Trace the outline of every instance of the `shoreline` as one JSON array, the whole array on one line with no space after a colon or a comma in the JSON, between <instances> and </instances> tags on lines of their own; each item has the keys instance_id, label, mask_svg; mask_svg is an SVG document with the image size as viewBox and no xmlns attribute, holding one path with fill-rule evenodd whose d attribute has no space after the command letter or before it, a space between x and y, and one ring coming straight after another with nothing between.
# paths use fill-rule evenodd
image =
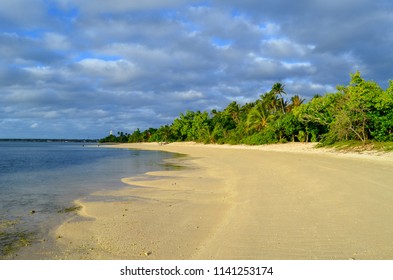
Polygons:
<instances>
[{"instance_id":1,"label":"shoreline","mask_svg":"<svg viewBox=\"0 0 393 280\"><path fill-rule=\"evenodd\" d=\"M82 206L80 216L88 220L70 221L58 227L55 234L62 237L58 240L60 251L64 252L56 257L61 259L194 259L198 253L199 248L211 235L217 221L222 219L224 212L228 209L230 196L220 178L203 177L206 173L206 167L200 168L197 157L183 156L164 160L163 164L175 166L174 170L148 172L143 175L120 179L129 186L116 191L106 191L94 192L95 196L111 196L125 199L119 202L90 202L78 200L78 204ZM210 184L214 181L218 186L214 190L210 189ZM131 148L116 145L111 148ZM173 153L184 155L182 152L166 151ZM157 150L153 148L144 150Z\"/></svg>"},{"instance_id":2,"label":"shoreline","mask_svg":"<svg viewBox=\"0 0 393 280\"><path fill-rule=\"evenodd\" d=\"M305 143L295 142L259 145L251 145L239 144L235 145L225 144L205 144L193 142L177 142L161 144L156 142L151 143L122 143L116 144L116 143L109 145L102 144L102 147L121 148L163 151L177 153L178 149L181 149L185 147L222 149L239 150L249 150L275 152L294 153L320 154L348 158L356 158L376 160L393 161L393 152L386 152L374 150L357 152L353 151L340 151L333 148L324 148L326 147L316 148L318 143L312 142Z\"/></svg>"},{"instance_id":3,"label":"shoreline","mask_svg":"<svg viewBox=\"0 0 393 280\"><path fill-rule=\"evenodd\" d=\"M141 177L122 178L123 182L132 186L119 190L98 192L94 195L111 196L118 198L111 202L101 201L97 202L79 201L83 207L79 218L63 223L55 232L58 250L55 259L285 259L393 259L393 246L389 246L393 230L393 191L391 186L393 162L392 154L377 155L350 153L345 154L312 148L312 144L295 143L261 146L204 145L193 143L174 143L160 146L156 143L124 144L110 146L114 148L157 150L188 155L169 160L173 164L186 167L171 171L150 172Z\"/></svg>"},{"instance_id":4,"label":"shoreline","mask_svg":"<svg viewBox=\"0 0 393 280\"><path fill-rule=\"evenodd\" d=\"M82 164L75 163L61 168L43 168L43 172L39 171L26 175L36 177L39 182L30 182L25 180L25 184L19 184L20 187L30 187L19 197L14 195L17 207L6 201L11 200L13 194L17 192L18 188L11 189L9 193L10 199L6 196L3 198L5 211L0 222L1 248L1 259L9 260L26 259L34 260L45 259L55 259L61 255L57 247L59 239L55 232L56 228L79 214L77 204L82 201L106 200L106 197L95 197L90 195L99 190L117 190L125 187L120 178L137 174L142 174L150 170L167 170L168 166L161 166L157 163L163 159L174 157L171 153L147 151L135 151L104 149L97 149L97 145L91 145L85 149L83 145L67 144L46 144L38 146L43 153L47 153L48 148L51 152L55 146L56 150L67 151L58 155L52 152L48 153L51 158L74 158L78 159L82 157L88 159ZM25 199L33 195L36 199L28 203ZM10 211L6 210L9 205ZM19 147L19 143L14 146Z\"/></svg>"}]
</instances>

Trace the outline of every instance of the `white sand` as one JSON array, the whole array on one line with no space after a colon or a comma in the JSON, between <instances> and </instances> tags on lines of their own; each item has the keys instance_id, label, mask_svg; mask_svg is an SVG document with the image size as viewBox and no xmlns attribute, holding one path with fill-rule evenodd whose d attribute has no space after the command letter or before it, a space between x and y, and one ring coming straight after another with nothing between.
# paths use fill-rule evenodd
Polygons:
<instances>
[{"instance_id":1,"label":"white sand","mask_svg":"<svg viewBox=\"0 0 393 280\"><path fill-rule=\"evenodd\" d=\"M181 170L149 173L149 179L127 178L123 182L143 188L128 188L95 194L123 198L119 201L105 202L80 202L83 207L82 215L90 219L69 221L56 230L58 254L52 258L68 259L393 259L393 154L341 154L324 150L315 150L312 144L295 143L253 147L248 146L206 145L191 143L175 143L161 146L154 144L124 144L116 147L170 151L189 155L172 160L189 167Z\"/></svg>"}]
</instances>

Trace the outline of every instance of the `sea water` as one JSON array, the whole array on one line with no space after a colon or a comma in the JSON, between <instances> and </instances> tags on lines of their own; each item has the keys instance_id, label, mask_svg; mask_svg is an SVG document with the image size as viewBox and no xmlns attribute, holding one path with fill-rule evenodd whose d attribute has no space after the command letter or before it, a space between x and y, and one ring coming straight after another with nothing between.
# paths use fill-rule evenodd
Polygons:
<instances>
[{"instance_id":1,"label":"sea water","mask_svg":"<svg viewBox=\"0 0 393 280\"><path fill-rule=\"evenodd\" d=\"M170 168L162 163L164 159L171 158L172 154L155 151L146 151L97 147L97 145L78 143L44 142L0 142L0 258L4 257L9 251L21 245L21 240L27 244L34 240L44 239L51 227L65 218L64 209L73 206L74 199L83 198L88 199L89 195L95 191L120 188L126 186L121 182L121 178L143 174L150 171Z\"/></svg>"}]
</instances>

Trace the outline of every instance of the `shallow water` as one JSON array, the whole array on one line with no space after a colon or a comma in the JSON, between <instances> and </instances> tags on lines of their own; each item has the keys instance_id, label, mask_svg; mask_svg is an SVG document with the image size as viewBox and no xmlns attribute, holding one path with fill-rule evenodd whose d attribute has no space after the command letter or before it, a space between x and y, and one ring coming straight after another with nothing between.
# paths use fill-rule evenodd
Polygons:
<instances>
[{"instance_id":1,"label":"shallow water","mask_svg":"<svg viewBox=\"0 0 393 280\"><path fill-rule=\"evenodd\" d=\"M155 170L162 170L171 168L161 163L164 159L171 158L172 154L155 151L147 151L101 148L97 148L97 145L84 145L80 143L64 143L52 142L48 143L26 142L0 142L0 257L19 246L24 246L28 243L47 238L50 228L67 218L68 213L60 213L64 209L73 205L72 201L79 198L88 198L90 193L104 189L115 189L125 186L119 179Z\"/></svg>"}]
</instances>

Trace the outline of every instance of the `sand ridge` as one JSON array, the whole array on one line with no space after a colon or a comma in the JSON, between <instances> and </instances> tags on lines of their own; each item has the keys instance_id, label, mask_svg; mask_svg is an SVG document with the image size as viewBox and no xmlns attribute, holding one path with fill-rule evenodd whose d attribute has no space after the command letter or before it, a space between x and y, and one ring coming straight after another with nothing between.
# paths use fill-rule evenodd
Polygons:
<instances>
[{"instance_id":1,"label":"sand ridge","mask_svg":"<svg viewBox=\"0 0 393 280\"><path fill-rule=\"evenodd\" d=\"M348 154L344 155L322 150L315 150L313 146L300 143L252 147L248 146L206 145L191 143L175 143L166 145L150 144L124 144L116 147L126 148L160 150L188 155L176 159L177 164L189 166L181 170L149 173L147 178L124 178L122 182L141 187L96 193L105 197L112 196L114 201L80 201L87 220L70 220L56 230L58 252L55 258L64 259L393 259L393 203L393 162L391 154L380 155Z\"/></svg>"}]
</instances>

